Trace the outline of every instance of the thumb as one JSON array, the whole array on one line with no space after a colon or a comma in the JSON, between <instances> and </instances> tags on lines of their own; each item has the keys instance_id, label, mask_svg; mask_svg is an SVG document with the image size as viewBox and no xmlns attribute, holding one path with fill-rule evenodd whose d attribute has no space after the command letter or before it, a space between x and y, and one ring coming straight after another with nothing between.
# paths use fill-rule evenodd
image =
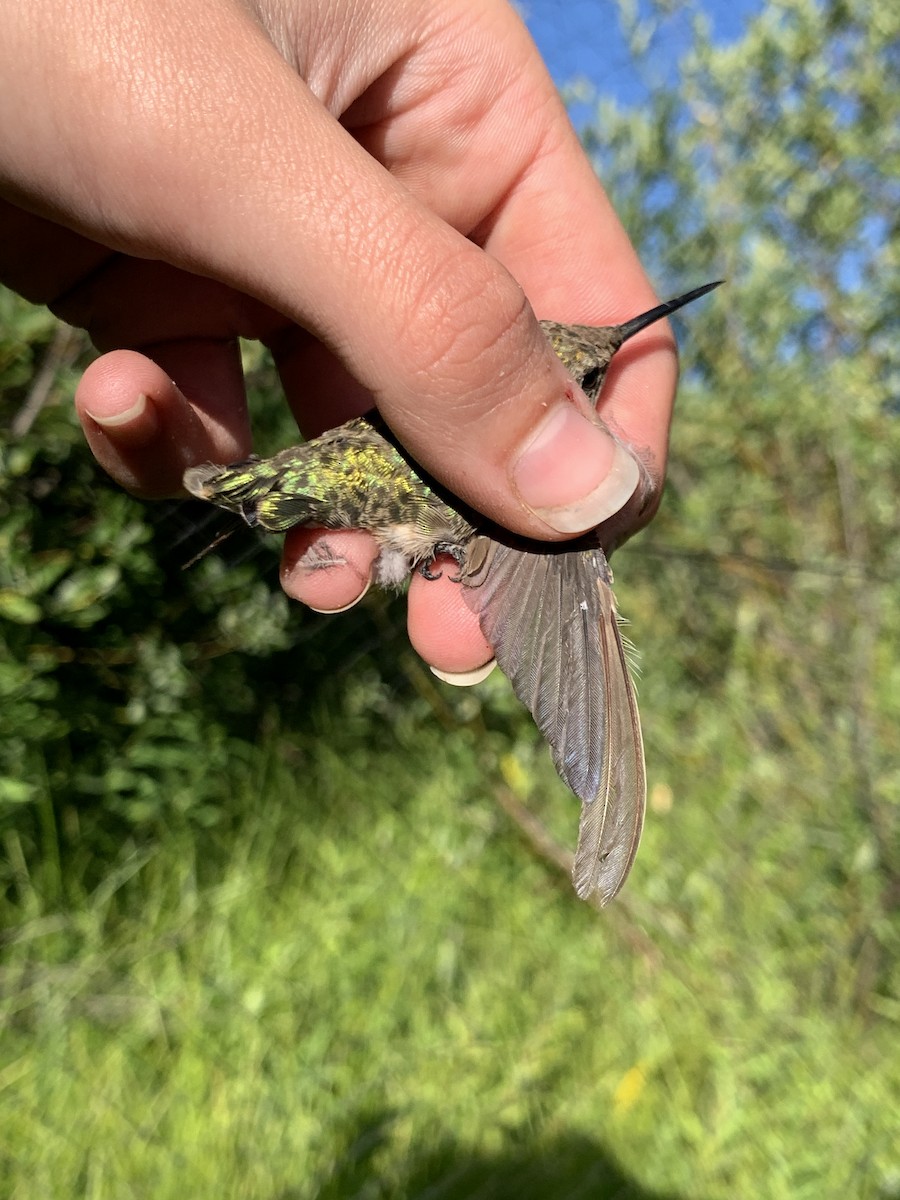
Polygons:
<instances>
[{"instance_id":1,"label":"thumb","mask_svg":"<svg viewBox=\"0 0 900 1200\"><path fill-rule=\"evenodd\" d=\"M422 466L475 509L513 531L542 540L576 534L598 526L624 506L639 483L640 469L634 458L606 431L590 402L552 350L521 290L499 263L461 237L455 273L448 272L446 253L425 246L422 257L435 253L430 302L398 307L399 325L386 353L371 365L381 378L373 380L378 407L404 445Z\"/></svg>"},{"instance_id":2,"label":"thumb","mask_svg":"<svg viewBox=\"0 0 900 1200\"><path fill-rule=\"evenodd\" d=\"M112 246L211 276L266 303L318 337L373 395L388 422L421 465L474 508L516 532L540 538L563 537L591 528L620 508L637 484L637 467L600 425L590 405L555 357L518 285L502 265L437 214L356 141L257 28L243 5L202 0L181 9L174 32L167 7L140 0L134 5L114 7L120 19L72 31L81 41L71 53L50 39L44 47L61 93L82 60L92 67L76 75L83 103L56 117L25 110L8 154L29 195L53 199L69 225ZM23 38L32 51L24 83L44 68L33 37ZM60 146L73 166L59 181ZM80 116L83 111L100 113L99 130Z\"/></svg>"}]
</instances>

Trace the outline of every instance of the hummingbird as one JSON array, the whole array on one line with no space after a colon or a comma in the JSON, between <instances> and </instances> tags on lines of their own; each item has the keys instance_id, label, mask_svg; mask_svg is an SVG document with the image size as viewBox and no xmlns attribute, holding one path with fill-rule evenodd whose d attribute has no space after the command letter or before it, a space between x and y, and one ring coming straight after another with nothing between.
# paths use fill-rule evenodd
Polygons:
<instances>
[{"instance_id":1,"label":"hummingbird","mask_svg":"<svg viewBox=\"0 0 900 1200\"><path fill-rule=\"evenodd\" d=\"M276 533L298 526L332 529L360 528L373 533L380 550L372 571L377 585L397 589L415 568L431 580L436 557L449 554L458 568L454 578L518 698L527 706L549 746L558 774L582 802L572 877L577 896L606 904L618 894L634 862L642 830L646 800L646 776L639 714L604 547L595 532L568 543L545 543L519 538L497 527L444 489L406 453L376 410L263 460L253 457L231 465L203 464L186 470L183 481L187 492L242 517L250 527ZM612 357L629 338L720 285L718 280L695 289L620 324L600 327L540 322L554 350L595 407Z\"/></svg>"}]
</instances>

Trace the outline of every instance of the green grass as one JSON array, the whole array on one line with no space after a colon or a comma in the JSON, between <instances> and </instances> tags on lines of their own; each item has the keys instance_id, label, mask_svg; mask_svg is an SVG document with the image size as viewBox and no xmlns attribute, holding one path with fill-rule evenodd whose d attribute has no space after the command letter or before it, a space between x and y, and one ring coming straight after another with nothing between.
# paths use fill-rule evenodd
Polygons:
<instances>
[{"instance_id":1,"label":"green grass","mask_svg":"<svg viewBox=\"0 0 900 1200\"><path fill-rule=\"evenodd\" d=\"M78 888L79 870L46 856L38 874L30 873L10 834L6 851L18 868L16 894L3 913L0 1195L7 1197L165 1198L436 1197L883 1197L900 1195L898 1008L889 998L874 872L839 877L816 830L788 824L761 855L744 838L756 826L745 801L721 792L725 772L708 769L685 802L686 778L651 770L655 805L637 867L621 900L602 914L578 902L564 877L536 856L493 798L500 775L477 764L503 748L502 737L467 727L451 735L415 710L376 745L355 743L352 705L320 715L289 754L278 740L255 752L235 743L233 769L222 783L223 804L245 815L211 831L172 827L147 851L125 848L93 891ZM570 844L577 814L543 756L525 748L505 774L527 777L555 834ZM710 704L699 715L709 763L724 750Z\"/></svg>"}]
</instances>

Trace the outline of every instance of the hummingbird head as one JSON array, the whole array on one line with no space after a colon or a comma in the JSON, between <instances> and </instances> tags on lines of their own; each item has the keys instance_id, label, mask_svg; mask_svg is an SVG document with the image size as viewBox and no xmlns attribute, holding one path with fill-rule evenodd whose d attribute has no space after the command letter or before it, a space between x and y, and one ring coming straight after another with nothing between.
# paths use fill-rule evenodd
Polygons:
<instances>
[{"instance_id":1,"label":"hummingbird head","mask_svg":"<svg viewBox=\"0 0 900 1200\"><path fill-rule=\"evenodd\" d=\"M650 325L673 313L685 305L715 289L724 281L720 280L706 284L659 305L621 324L597 327L578 325L563 325L551 322L544 323L555 350L590 400L595 403L603 384L608 367L617 350L629 339Z\"/></svg>"}]
</instances>

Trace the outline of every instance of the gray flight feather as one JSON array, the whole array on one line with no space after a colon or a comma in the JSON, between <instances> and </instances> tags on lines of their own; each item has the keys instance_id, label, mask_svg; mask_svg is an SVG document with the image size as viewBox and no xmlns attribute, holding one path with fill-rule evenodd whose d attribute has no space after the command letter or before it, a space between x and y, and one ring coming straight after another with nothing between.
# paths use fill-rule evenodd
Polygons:
<instances>
[{"instance_id":1,"label":"gray flight feather","mask_svg":"<svg viewBox=\"0 0 900 1200\"><path fill-rule=\"evenodd\" d=\"M602 905L618 893L633 864L643 825L646 791L642 738L635 694L618 625L610 571L602 549L534 553L480 536L473 540L461 572L465 601L476 614L501 670L510 678L516 695L528 707L550 747L557 771L583 803L572 875L576 891L583 899L596 892Z\"/></svg>"}]
</instances>

